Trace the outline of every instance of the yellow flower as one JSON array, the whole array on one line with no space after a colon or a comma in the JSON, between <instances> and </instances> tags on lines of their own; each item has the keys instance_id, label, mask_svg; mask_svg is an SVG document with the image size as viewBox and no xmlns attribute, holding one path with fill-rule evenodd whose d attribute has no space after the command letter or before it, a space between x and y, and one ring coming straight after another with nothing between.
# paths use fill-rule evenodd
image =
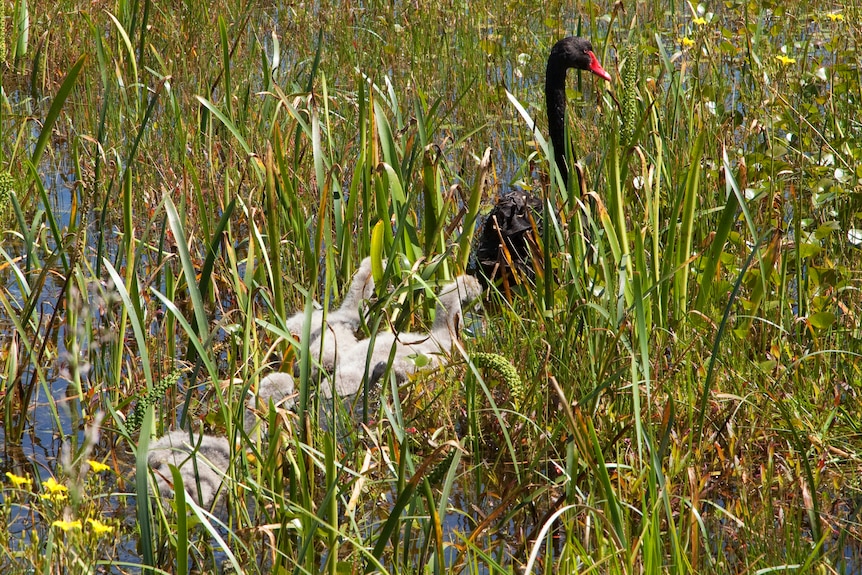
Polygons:
<instances>
[{"instance_id":1,"label":"yellow flower","mask_svg":"<svg viewBox=\"0 0 862 575\"><path fill-rule=\"evenodd\" d=\"M65 493L69 490L66 486L59 483L52 477L46 481L42 482L43 487L48 490L51 494Z\"/></svg>"},{"instance_id":2,"label":"yellow flower","mask_svg":"<svg viewBox=\"0 0 862 575\"><path fill-rule=\"evenodd\" d=\"M678 39L679 42L683 48L687 48L692 47L695 43L692 39L687 36Z\"/></svg>"},{"instance_id":3,"label":"yellow flower","mask_svg":"<svg viewBox=\"0 0 862 575\"><path fill-rule=\"evenodd\" d=\"M795 58L788 57L784 55L779 55L775 57L777 58L782 65L786 66L797 63Z\"/></svg>"},{"instance_id":4,"label":"yellow flower","mask_svg":"<svg viewBox=\"0 0 862 575\"><path fill-rule=\"evenodd\" d=\"M18 476L10 472L6 472L5 476L6 475L15 487L21 487L25 485L29 486L32 485L32 480L28 477L24 477Z\"/></svg>"},{"instance_id":5,"label":"yellow flower","mask_svg":"<svg viewBox=\"0 0 862 575\"><path fill-rule=\"evenodd\" d=\"M51 501L56 503L60 503L66 501L68 497L65 493L44 493L40 495L40 499Z\"/></svg>"},{"instance_id":6,"label":"yellow flower","mask_svg":"<svg viewBox=\"0 0 862 575\"><path fill-rule=\"evenodd\" d=\"M702 17L694 17L692 21L695 25L699 26L703 26L707 24L707 21Z\"/></svg>"},{"instance_id":7,"label":"yellow flower","mask_svg":"<svg viewBox=\"0 0 862 575\"><path fill-rule=\"evenodd\" d=\"M840 13L829 13L825 15L833 22L843 22L844 20L844 15Z\"/></svg>"},{"instance_id":8,"label":"yellow flower","mask_svg":"<svg viewBox=\"0 0 862 575\"><path fill-rule=\"evenodd\" d=\"M94 533L99 534L113 533L115 527L107 525L96 519L88 518L87 521L93 529Z\"/></svg>"},{"instance_id":9,"label":"yellow flower","mask_svg":"<svg viewBox=\"0 0 862 575\"><path fill-rule=\"evenodd\" d=\"M96 473L100 473L100 472L109 470L110 466L107 465L98 461L88 459L87 462L92 470Z\"/></svg>"},{"instance_id":10,"label":"yellow flower","mask_svg":"<svg viewBox=\"0 0 862 575\"><path fill-rule=\"evenodd\" d=\"M68 531L72 529L81 529L81 524L80 520L69 521L61 520L57 520L52 523L53 527L58 527L64 531Z\"/></svg>"}]
</instances>

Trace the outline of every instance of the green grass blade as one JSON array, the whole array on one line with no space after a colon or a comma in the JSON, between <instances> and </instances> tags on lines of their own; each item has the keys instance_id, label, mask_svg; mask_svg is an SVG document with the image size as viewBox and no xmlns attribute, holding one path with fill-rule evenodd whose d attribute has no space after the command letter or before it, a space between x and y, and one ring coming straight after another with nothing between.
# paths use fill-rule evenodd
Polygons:
<instances>
[{"instance_id":1,"label":"green grass blade","mask_svg":"<svg viewBox=\"0 0 862 575\"><path fill-rule=\"evenodd\" d=\"M137 85L139 81L139 76L138 71L137 60L131 39L125 28L115 16L109 12L105 12L113 22L122 41L122 44L126 51L127 58L126 59L131 67L132 79L132 84Z\"/></svg>"},{"instance_id":2,"label":"green grass blade","mask_svg":"<svg viewBox=\"0 0 862 575\"><path fill-rule=\"evenodd\" d=\"M141 428L140 438L136 448L135 467L136 499L137 517L140 534L139 544L141 548L143 566L156 567L153 543L152 516L150 512L149 482L150 470L147 460L149 439L153 425L153 408L148 407ZM106 263L107 270L112 271L110 264ZM145 568L143 573L152 573L152 571Z\"/></svg>"},{"instance_id":3,"label":"green grass blade","mask_svg":"<svg viewBox=\"0 0 862 575\"><path fill-rule=\"evenodd\" d=\"M34 166L39 166L42 155L46 147L51 140L54 125L68 97L71 93L76 83L77 79L86 60L86 55L81 55L66 75L57 93L53 99L47 115L42 123L40 134L30 158L30 163Z\"/></svg>"},{"instance_id":4,"label":"green grass blade","mask_svg":"<svg viewBox=\"0 0 862 575\"><path fill-rule=\"evenodd\" d=\"M222 76L224 83L224 104L227 118L233 118L234 116L232 109L233 94L231 78L230 53L230 44L228 38L227 26L223 16L219 14L218 21L218 28L222 51Z\"/></svg>"},{"instance_id":5,"label":"green grass blade","mask_svg":"<svg viewBox=\"0 0 862 575\"><path fill-rule=\"evenodd\" d=\"M134 312L128 315L135 338L140 365L143 371L148 389L153 389L153 380L147 342L146 332L144 328L139 310L139 306L133 303L130 294L136 292L136 286L127 286L109 260L105 259L103 264L108 272L123 303L125 309ZM134 274L131 281L135 280Z\"/></svg>"},{"instance_id":6,"label":"green grass blade","mask_svg":"<svg viewBox=\"0 0 862 575\"><path fill-rule=\"evenodd\" d=\"M247 156L252 156L253 152L239 128L216 106L208 100L200 96L195 96L199 103L212 113L213 115L221 121L238 142ZM258 177L260 184L265 180L265 174L263 169L259 163L255 161L248 162L254 169L255 173Z\"/></svg>"},{"instance_id":7,"label":"green grass blade","mask_svg":"<svg viewBox=\"0 0 862 575\"><path fill-rule=\"evenodd\" d=\"M29 161L27 165L31 174L32 180L37 189L44 208L44 213L49 225L55 246L61 248L64 244L62 234L52 207L52 203L44 186L38 170L35 164ZM58 249L59 255L63 265L64 275L68 275L70 271L70 264L65 249Z\"/></svg>"},{"instance_id":8,"label":"green grass blade","mask_svg":"<svg viewBox=\"0 0 862 575\"><path fill-rule=\"evenodd\" d=\"M201 292L198 287L195 267L188 249L188 245L183 222L170 197L166 195L164 203L170 229L176 239L177 250L185 279L193 311L195 315L194 334L198 337L204 337L208 332L209 323ZM190 362L194 357L190 357Z\"/></svg>"},{"instance_id":9,"label":"green grass blade","mask_svg":"<svg viewBox=\"0 0 862 575\"><path fill-rule=\"evenodd\" d=\"M701 160L705 139L706 131L701 131L696 140L689 157L689 169L684 190L684 200L680 216L681 222L676 254L677 269L674 282L676 303L675 307L676 319L682 319L688 310L688 283L690 272L690 267L688 260L690 259L695 228L695 211L700 191Z\"/></svg>"},{"instance_id":10,"label":"green grass blade","mask_svg":"<svg viewBox=\"0 0 862 575\"><path fill-rule=\"evenodd\" d=\"M729 236L738 215L739 205L738 197L733 188L738 186L731 182L734 178L727 154L726 149L723 149L723 163L727 189L727 199L719 223L717 227L704 264L702 268L698 294L695 304L694 309L705 312L709 304L712 287L720 259Z\"/></svg>"},{"instance_id":11,"label":"green grass blade","mask_svg":"<svg viewBox=\"0 0 862 575\"><path fill-rule=\"evenodd\" d=\"M186 510L186 494L182 474L178 468L174 465L169 465L172 477L174 489L174 506L177 511L176 516L177 527L175 535L176 564L179 574L184 574L188 573L189 566L188 557L188 549L189 545L188 536L188 528Z\"/></svg>"},{"instance_id":12,"label":"green grass blade","mask_svg":"<svg viewBox=\"0 0 862 575\"><path fill-rule=\"evenodd\" d=\"M759 252L760 247L764 241L771 237L772 233L767 233L760 237L752 248L749 256L738 275L731 293L725 306L724 314L716 332L713 343L709 362L697 413L697 419L693 436L693 446L700 450L709 398L714 375L714 369L719 356L721 342L741 288L743 278Z\"/></svg>"},{"instance_id":13,"label":"green grass blade","mask_svg":"<svg viewBox=\"0 0 862 575\"><path fill-rule=\"evenodd\" d=\"M472 188L463 222L462 231L458 241L458 246L459 270L463 270L467 268L470 255L470 250L475 232L475 224L481 201L484 196L487 183L491 171L490 148L486 148L485 152L479 164L479 170L476 175L476 179Z\"/></svg>"},{"instance_id":14,"label":"green grass blade","mask_svg":"<svg viewBox=\"0 0 862 575\"><path fill-rule=\"evenodd\" d=\"M29 44L30 19L29 6L28 0L19 0L14 3L17 9L14 15L14 25L17 37L14 54L14 60L17 66L26 56Z\"/></svg>"}]
</instances>

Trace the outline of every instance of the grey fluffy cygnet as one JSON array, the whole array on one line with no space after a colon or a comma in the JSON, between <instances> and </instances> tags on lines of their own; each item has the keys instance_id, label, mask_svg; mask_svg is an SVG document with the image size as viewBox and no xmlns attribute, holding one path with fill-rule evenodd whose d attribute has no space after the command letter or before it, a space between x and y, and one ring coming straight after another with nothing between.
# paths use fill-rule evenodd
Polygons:
<instances>
[{"instance_id":1,"label":"grey fluffy cygnet","mask_svg":"<svg viewBox=\"0 0 862 575\"><path fill-rule=\"evenodd\" d=\"M264 377L259 383L257 393L251 393L246 402L243 424L246 433L251 438L258 428L262 435L266 435L266 424L265 419L269 411L270 402L276 407L282 407L289 410L294 406L296 390L294 379L290 374L282 372L273 372Z\"/></svg>"},{"instance_id":2,"label":"grey fluffy cygnet","mask_svg":"<svg viewBox=\"0 0 862 575\"><path fill-rule=\"evenodd\" d=\"M199 505L210 508L216 497L223 478L228 470L230 459L230 447L227 438L207 435L200 436L181 430L171 432L150 442L147 457L149 466L153 469L159 493L163 498L168 499L174 496L173 476L168 465L174 465L179 469L186 494Z\"/></svg>"},{"instance_id":3,"label":"grey fluffy cygnet","mask_svg":"<svg viewBox=\"0 0 862 575\"><path fill-rule=\"evenodd\" d=\"M186 493L198 504L208 508L214 502L223 478L227 472L230 461L230 444L226 437L207 435L200 436L180 430L171 432L150 442L147 456L148 464L153 470L160 496L167 500L174 496L173 476L168 465L174 465L179 469ZM273 405L289 408L294 405L295 385L291 374L273 371L260 381L257 393L250 396L245 404L243 423L246 433L250 436L259 429L263 437L266 433L266 424L257 416L268 413L270 401ZM200 488L200 498L198 498L198 484Z\"/></svg>"},{"instance_id":4,"label":"grey fluffy cygnet","mask_svg":"<svg viewBox=\"0 0 862 575\"><path fill-rule=\"evenodd\" d=\"M323 321L323 310L315 310L311 313L309 348L312 360L317 361L326 369L331 369L334 364L336 355L356 344L355 332L361 323L360 308L362 302L371 298L374 292L374 281L371 272L371 261L367 256L361 263L339 308L330 312ZM300 311L285 322L287 330L294 334L301 334L305 321L305 312Z\"/></svg>"},{"instance_id":5,"label":"grey fluffy cygnet","mask_svg":"<svg viewBox=\"0 0 862 575\"><path fill-rule=\"evenodd\" d=\"M459 337L462 314L462 303L473 301L481 295L483 289L474 276L461 275L452 283L444 286L437 298L435 320L429 333L403 332L399 334L388 332L380 333L374 338L358 342L338 359L333 376L321 382L321 395L327 398L333 396L329 380L334 379L335 393L340 396L357 394L366 376L372 384L382 375L389 362L390 355L394 353L392 368L398 379L403 381L410 374L422 368L440 365L450 352L455 338ZM413 359L423 355L427 361L422 365Z\"/></svg>"},{"instance_id":6,"label":"grey fluffy cygnet","mask_svg":"<svg viewBox=\"0 0 862 575\"><path fill-rule=\"evenodd\" d=\"M364 258L354 275L347 293L338 309L330 311L326 318L328 323L347 324L359 327L360 321L359 306L362 300L370 298L373 294L374 288L373 278L371 274L371 263L370 258ZM301 310L286 320L285 326L288 331L295 334L300 334L305 323L305 313ZM314 309L310 318L310 331L312 339L319 335L323 325L323 309Z\"/></svg>"}]
</instances>

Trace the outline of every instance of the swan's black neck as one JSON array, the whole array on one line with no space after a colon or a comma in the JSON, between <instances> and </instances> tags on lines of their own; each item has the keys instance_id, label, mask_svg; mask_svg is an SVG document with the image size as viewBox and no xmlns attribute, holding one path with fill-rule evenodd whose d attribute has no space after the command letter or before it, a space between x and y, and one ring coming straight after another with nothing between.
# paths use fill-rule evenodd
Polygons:
<instances>
[{"instance_id":1,"label":"swan's black neck","mask_svg":"<svg viewBox=\"0 0 862 575\"><path fill-rule=\"evenodd\" d=\"M568 167L566 163L567 142L565 138L566 86L566 72L570 67L591 72L607 81L611 80L610 75L602 68L593 51L591 43L584 38L568 37L557 42L552 48L547 62L546 75L546 102L550 137L553 144L555 161L564 183L568 184Z\"/></svg>"},{"instance_id":2,"label":"swan's black neck","mask_svg":"<svg viewBox=\"0 0 862 575\"><path fill-rule=\"evenodd\" d=\"M568 185L568 168L566 162L565 122L566 102L565 85L568 66L552 53L547 62L545 91L549 133L553 146L556 165L566 186Z\"/></svg>"}]
</instances>

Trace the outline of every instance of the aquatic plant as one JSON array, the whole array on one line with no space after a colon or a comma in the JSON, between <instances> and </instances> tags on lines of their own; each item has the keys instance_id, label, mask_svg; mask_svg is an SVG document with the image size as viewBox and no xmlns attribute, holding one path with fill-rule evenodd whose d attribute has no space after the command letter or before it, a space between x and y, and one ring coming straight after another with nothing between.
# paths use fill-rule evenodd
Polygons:
<instances>
[{"instance_id":1,"label":"aquatic plant","mask_svg":"<svg viewBox=\"0 0 862 575\"><path fill-rule=\"evenodd\" d=\"M516 409L523 405L525 398L526 390L520 377L516 369L509 360L500 354L484 352L474 352L470 354L470 361L479 368L489 369L496 373L506 385L512 396L513 403Z\"/></svg>"},{"instance_id":2,"label":"aquatic plant","mask_svg":"<svg viewBox=\"0 0 862 575\"><path fill-rule=\"evenodd\" d=\"M6 214L11 213L11 196L14 190L15 181L13 176L7 171L0 170L0 219L4 218Z\"/></svg>"}]
</instances>

